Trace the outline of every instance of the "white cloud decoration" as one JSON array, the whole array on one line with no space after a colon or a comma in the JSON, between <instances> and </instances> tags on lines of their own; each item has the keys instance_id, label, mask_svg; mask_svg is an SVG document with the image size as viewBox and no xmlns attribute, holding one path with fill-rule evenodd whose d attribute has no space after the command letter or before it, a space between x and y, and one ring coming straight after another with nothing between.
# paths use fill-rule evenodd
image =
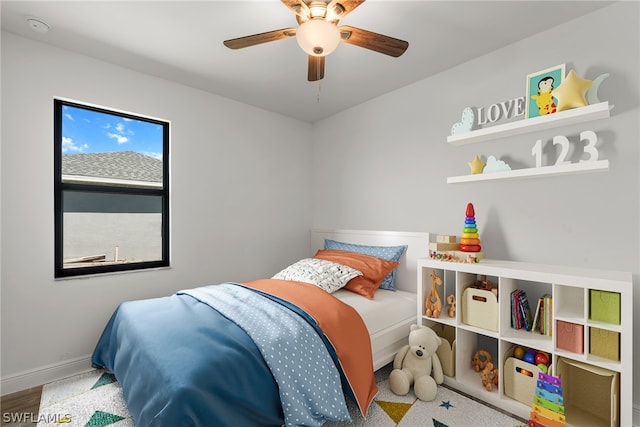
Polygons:
<instances>
[{"instance_id":1,"label":"white cloud decoration","mask_svg":"<svg viewBox=\"0 0 640 427\"><path fill-rule=\"evenodd\" d=\"M505 162L501 160L496 159L495 156L491 155L487 159L485 168L483 169L483 173L490 173L495 172L510 171L511 167Z\"/></svg>"},{"instance_id":2,"label":"white cloud decoration","mask_svg":"<svg viewBox=\"0 0 640 427\"><path fill-rule=\"evenodd\" d=\"M473 109L470 107L466 107L462 113L461 121L453 124L451 130L451 135L459 134L471 131L473 127L475 120L475 115Z\"/></svg>"}]
</instances>

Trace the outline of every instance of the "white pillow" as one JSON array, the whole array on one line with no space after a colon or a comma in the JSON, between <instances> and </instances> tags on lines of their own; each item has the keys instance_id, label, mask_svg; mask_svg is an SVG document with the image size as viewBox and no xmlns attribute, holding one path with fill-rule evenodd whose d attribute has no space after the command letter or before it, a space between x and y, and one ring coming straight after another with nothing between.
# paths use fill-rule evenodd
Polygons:
<instances>
[{"instance_id":1,"label":"white pillow","mask_svg":"<svg viewBox=\"0 0 640 427\"><path fill-rule=\"evenodd\" d=\"M362 275L362 272L353 268L327 260L312 258L305 258L289 266L272 277L276 279L305 282L318 286L330 294L345 286L353 278Z\"/></svg>"}]
</instances>

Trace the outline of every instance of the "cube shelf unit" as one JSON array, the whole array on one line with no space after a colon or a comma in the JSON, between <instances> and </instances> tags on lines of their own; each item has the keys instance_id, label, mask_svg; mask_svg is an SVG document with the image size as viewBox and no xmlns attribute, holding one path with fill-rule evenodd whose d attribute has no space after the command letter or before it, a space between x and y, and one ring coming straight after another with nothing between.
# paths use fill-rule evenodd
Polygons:
<instances>
[{"instance_id":1,"label":"cube shelf unit","mask_svg":"<svg viewBox=\"0 0 640 427\"><path fill-rule=\"evenodd\" d=\"M445 328L453 329L455 340L452 364L456 367L452 376L445 376L445 384L528 420L532 402L517 400L505 392L505 380L503 376L505 363L517 346L531 348L548 353L551 361L550 374L557 376L556 366L564 366L561 373L564 386L566 418L568 426L593 425L612 426L632 426L633 352L633 290L632 273L484 259L478 263L463 263L421 258L417 262L417 322L439 331ZM527 293L533 315L539 298L546 294L552 295L551 326L552 336L511 328L511 310L510 293L520 288ZM499 384L496 390L488 391L483 387L480 376L471 365L472 355L479 349L490 351L499 370ZM483 276L497 288L497 303L489 297L480 310L464 301L463 292ZM573 352L558 346L556 324L557 320L575 325L583 351ZM444 283L436 288L443 305L441 314L437 319L425 316L425 302L433 285L431 275L433 271ZM607 310L618 311L612 319L602 319L594 313L603 311L593 295L613 295L613 305ZM612 336L619 348L613 349L612 354L601 354L602 343L590 342L595 331ZM592 383L600 385L591 394L598 402L584 402L582 389L591 383L589 375L598 375ZM456 308L455 317L449 317L447 299L450 294L455 295ZM609 387L602 387L603 376ZM497 315L497 323L490 320Z\"/></svg>"}]
</instances>

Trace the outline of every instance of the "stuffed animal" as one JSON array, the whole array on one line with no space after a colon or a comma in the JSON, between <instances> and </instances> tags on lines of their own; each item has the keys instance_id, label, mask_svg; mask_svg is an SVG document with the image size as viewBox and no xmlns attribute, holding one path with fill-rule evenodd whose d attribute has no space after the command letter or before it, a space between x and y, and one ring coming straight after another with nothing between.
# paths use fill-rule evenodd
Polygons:
<instances>
[{"instance_id":1,"label":"stuffed animal","mask_svg":"<svg viewBox=\"0 0 640 427\"><path fill-rule=\"evenodd\" d=\"M437 384L443 384L444 378L441 363L436 351L441 343L441 339L430 327L414 324L411 328L408 340L409 344L402 347L395 357L389 379L391 391L398 395L406 395L413 384L416 397L424 401L434 401L437 391Z\"/></svg>"}]
</instances>

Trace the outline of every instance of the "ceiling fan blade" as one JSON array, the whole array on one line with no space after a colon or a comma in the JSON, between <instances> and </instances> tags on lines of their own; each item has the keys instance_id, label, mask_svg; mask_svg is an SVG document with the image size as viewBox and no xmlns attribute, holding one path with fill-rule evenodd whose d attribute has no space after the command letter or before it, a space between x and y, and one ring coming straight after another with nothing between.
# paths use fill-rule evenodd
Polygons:
<instances>
[{"instance_id":1,"label":"ceiling fan blade","mask_svg":"<svg viewBox=\"0 0 640 427\"><path fill-rule=\"evenodd\" d=\"M333 21L334 20L338 20L344 18L348 14L363 3L366 0L332 0L327 7L327 20Z\"/></svg>"},{"instance_id":2,"label":"ceiling fan blade","mask_svg":"<svg viewBox=\"0 0 640 427\"><path fill-rule=\"evenodd\" d=\"M232 39L223 41L225 46L231 49L238 49L283 39L293 37L296 35L296 28L285 28L281 29Z\"/></svg>"},{"instance_id":3,"label":"ceiling fan blade","mask_svg":"<svg viewBox=\"0 0 640 427\"><path fill-rule=\"evenodd\" d=\"M408 47L409 43L403 40L398 39L373 32L349 26L342 26L339 28L341 35L341 40L346 43L354 45L395 57L399 57L405 52Z\"/></svg>"},{"instance_id":4,"label":"ceiling fan blade","mask_svg":"<svg viewBox=\"0 0 640 427\"><path fill-rule=\"evenodd\" d=\"M321 56L308 55L308 81L315 81L323 79L324 75L325 57Z\"/></svg>"},{"instance_id":5,"label":"ceiling fan blade","mask_svg":"<svg viewBox=\"0 0 640 427\"><path fill-rule=\"evenodd\" d=\"M281 0L283 4L289 8L293 12L297 15L304 21L309 20L310 13L308 5L301 0Z\"/></svg>"}]
</instances>

